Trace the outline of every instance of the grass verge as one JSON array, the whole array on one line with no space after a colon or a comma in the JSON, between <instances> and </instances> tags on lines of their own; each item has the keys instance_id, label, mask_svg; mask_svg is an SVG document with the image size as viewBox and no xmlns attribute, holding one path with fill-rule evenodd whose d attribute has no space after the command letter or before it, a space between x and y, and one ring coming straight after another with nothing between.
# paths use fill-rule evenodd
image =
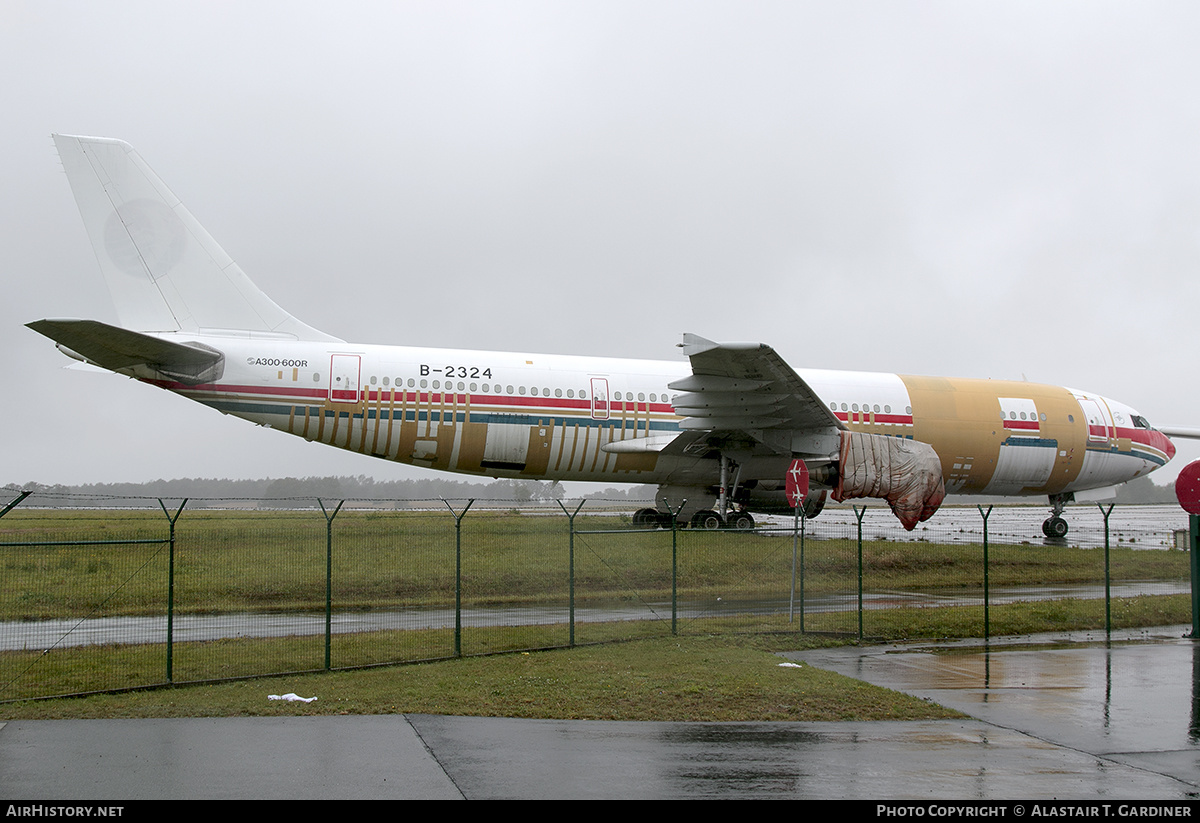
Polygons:
<instances>
[{"instance_id":1,"label":"grass verge","mask_svg":"<svg viewBox=\"0 0 1200 823\"><path fill-rule=\"evenodd\" d=\"M939 706L808 666L784 668L774 653L850 642L788 632L771 633L765 622L752 633L702 633L695 624L686 636L650 638L547 651L471 657L356 671L304 674L77 698L16 702L0 705L0 719L256 716L413 713L540 718L680 721L847 720L932 719L959 716ZM869 611L866 629L871 638L905 639L982 636L982 607ZM993 635L1103 628L1103 602L1074 600L1024 603L993 607L989 615ZM1171 625L1191 620L1188 595L1120 599L1113 602L1114 623L1121 628ZM808 631L845 630L845 615L809 615ZM310 704L269 701L267 695L291 692L320 699ZM254 644L254 656L266 651Z\"/></svg>"},{"instance_id":2,"label":"grass verge","mask_svg":"<svg viewBox=\"0 0 1200 823\"><path fill-rule=\"evenodd\" d=\"M644 640L601 646L461 659L360 671L302 675L109 695L7 704L0 711L5 719L267 716L416 713L537 718L682 721L902 720L955 717L960 715L934 704L811 667L781 667L782 659L763 647L776 645L759 636L706 636ZM272 701L266 696L291 692L318 700L308 704Z\"/></svg>"}]
</instances>

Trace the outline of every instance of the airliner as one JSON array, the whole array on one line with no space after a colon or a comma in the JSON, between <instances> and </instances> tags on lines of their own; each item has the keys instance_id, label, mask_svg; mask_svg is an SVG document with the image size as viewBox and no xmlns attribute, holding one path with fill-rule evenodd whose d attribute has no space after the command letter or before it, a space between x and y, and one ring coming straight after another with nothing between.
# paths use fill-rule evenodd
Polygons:
<instances>
[{"instance_id":1,"label":"airliner","mask_svg":"<svg viewBox=\"0 0 1200 823\"><path fill-rule=\"evenodd\" d=\"M54 135L55 143L121 325L85 319L45 319L27 324L71 358L158 386L227 414L305 438L385 460L484 477L658 485L657 505L634 514L638 526L688 525L699 528L754 528L753 513L790 513L784 478L793 460L804 460L812 483L803 511L816 517L827 498L881 498L909 530L935 513L947 493L1048 497L1053 511L1042 527L1048 538L1062 538L1069 530L1062 509L1080 491L1120 484L1164 466L1176 453L1172 441L1130 406L1088 391L1022 382L792 368L767 344L721 343L684 333L680 360L662 361L355 344L317 330L289 314L255 286L128 143L110 138Z\"/></svg>"}]
</instances>

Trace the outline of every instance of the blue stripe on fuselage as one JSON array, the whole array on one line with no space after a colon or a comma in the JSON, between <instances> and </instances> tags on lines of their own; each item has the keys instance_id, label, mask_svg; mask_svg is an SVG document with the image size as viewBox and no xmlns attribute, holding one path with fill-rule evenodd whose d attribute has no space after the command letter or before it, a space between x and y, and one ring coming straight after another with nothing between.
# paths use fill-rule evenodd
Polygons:
<instances>
[{"instance_id":1,"label":"blue stripe on fuselage","mask_svg":"<svg viewBox=\"0 0 1200 823\"><path fill-rule=\"evenodd\" d=\"M235 415L264 414L288 417L294 413L297 418L302 418L307 407L310 418L324 416L329 419L339 416L349 416L357 420L393 420L399 422L467 423L467 411L434 412L411 410L368 409L364 412L330 409L319 406L287 405L241 401L206 399L198 401L216 410ZM469 422L516 425L544 425L544 421L551 419L581 426L601 427L624 424L631 426L635 423L638 431L646 431L647 425L644 416L622 418L618 416L602 419L579 416L559 410L547 410L541 413L523 412L484 412L473 410L469 412ZM677 421L661 421L649 420L649 430L671 432L680 430Z\"/></svg>"}]
</instances>

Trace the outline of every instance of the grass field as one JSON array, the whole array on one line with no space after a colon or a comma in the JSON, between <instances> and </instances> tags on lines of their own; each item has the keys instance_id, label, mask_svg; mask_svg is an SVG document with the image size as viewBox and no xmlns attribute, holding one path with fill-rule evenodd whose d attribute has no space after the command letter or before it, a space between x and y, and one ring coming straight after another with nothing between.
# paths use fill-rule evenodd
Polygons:
<instances>
[{"instance_id":1,"label":"grass field","mask_svg":"<svg viewBox=\"0 0 1200 823\"><path fill-rule=\"evenodd\" d=\"M438 512L342 512L333 523L333 552L326 557L326 521L319 512L185 512L177 524L174 564L174 607L177 614L324 610L328 562L335 610L443 608L454 603L456 570L455 532L452 517ZM166 516L154 511L70 512L17 510L0 522L0 621L163 614L167 602L168 556ZM570 588L567 518L489 513L463 519L460 591L465 608L566 602ZM791 583L791 536L683 531L678 534L675 587L684 601L718 596L726 600L778 597ZM669 599L672 589L672 534L660 531L576 535L573 588L579 605L636 599L659 602ZM864 540L864 586L870 589L981 589L984 575L979 546ZM1097 583L1105 578L1101 551L1049 546L992 546L990 553L990 584L997 586ZM844 539L806 541L804 569L805 592L815 596L857 590L857 548L852 535ZM1116 548L1110 554L1114 580L1186 580L1188 559L1184 553ZM578 529L611 528L621 522L613 517L579 517Z\"/></svg>"},{"instance_id":2,"label":"grass field","mask_svg":"<svg viewBox=\"0 0 1200 823\"><path fill-rule=\"evenodd\" d=\"M290 613L324 614L328 561L333 610L342 614L452 608L455 600L455 534L453 518L441 512L341 512L332 524L333 551L326 556L326 521L320 512L197 511L186 511L178 521L174 557L174 607L179 615L244 615L247 622ZM841 597L844 608L805 615L808 636L799 636L785 614L719 614L715 609L680 621L673 637L667 604L672 592L672 533L627 531L613 534L575 534L574 587L578 607L630 604L646 611L645 620L578 623L575 638L583 647L551 653L552 659L623 659L640 649L690 648L703 643L717 666L741 666L739 656L816 642L811 633L856 635L857 547L853 539L811 540L805 545L804 586L807 597ZM168 570L167 517L160 511L12 511L0 523L0 601L0 621L164 615L166 609ZM567 518L478 512L463 520L461 596L464 609L565 609L570 591ZM680 599L695 604L785 602L791 577L792 536L681 531L677 535L676 585ZM136 688L168 682L165 643L42 648L0 653L0 701L56 694ZM325 638L314 635L273 638L229 637L200 642L174 643L170 679L174 684L294 672L301 678L350 678L336 682L358 683L357 674L324 674ZM982 591L981 547L873 539L863 544L863 584L865 591ZM1104 576L1102 551L1066 547L992 546L990 584L1009 587L1101 583ZM329 643L333 669L454 657L455 637L450 627L336 634ZM982 603L968 607L874 610L863 614L864 635L882 638L979 636L983 626ZM495 652L568 646L570 635L565 621L539 625L468 627L461 636L462 659L415 667L467 666L499 671L511 664L467 662ZM992 635L1062 629L1103 627L1103 601L1057 600L991 608ZM1113 579L1186 580L1187 554L1119 548L1111 551ZM1188 622L1187 597L1133 597L1113 602L1116 628ZM562 716L565 695L512 685L488 685L488 678L473 673L481 688L515 695L533 716ZM647 663L653 652L629 664L652 682L674 682L675 674ZM393 704L369 689L351 700L355 711L382 710ZM453 701L453 712L469 714L489 702L479 693ZM160 705L155 697L88 697L112 705ZM580 517L577 529L613 528L621 517ZM427 711L428 699L410 696L399 711ZM660 705L644 695L650 713L663 713L672 699L669 690ZM698 675L680 689L714 690ZM729 710L750 717L762 708Z\"/></svg>"}]
</instances>

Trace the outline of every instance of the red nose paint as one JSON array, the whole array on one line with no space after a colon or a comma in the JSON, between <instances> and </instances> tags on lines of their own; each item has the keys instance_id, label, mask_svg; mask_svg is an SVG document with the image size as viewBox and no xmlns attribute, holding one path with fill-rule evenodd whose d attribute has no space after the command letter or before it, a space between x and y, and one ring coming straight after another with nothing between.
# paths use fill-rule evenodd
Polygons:
<instances>
[{"instance_id":1,"label":"red nose paint","mask_svg":"<svg viewBox=\"0 0 1200 823\"><path fill-rule=\"evenodd\" d=\"M1176 450L1171 440L1163 434L1156 432L1157 435L1161 442L1156 445L1167 455L1168 463L1175 456Z\"/></svg>"}]
</instances>

